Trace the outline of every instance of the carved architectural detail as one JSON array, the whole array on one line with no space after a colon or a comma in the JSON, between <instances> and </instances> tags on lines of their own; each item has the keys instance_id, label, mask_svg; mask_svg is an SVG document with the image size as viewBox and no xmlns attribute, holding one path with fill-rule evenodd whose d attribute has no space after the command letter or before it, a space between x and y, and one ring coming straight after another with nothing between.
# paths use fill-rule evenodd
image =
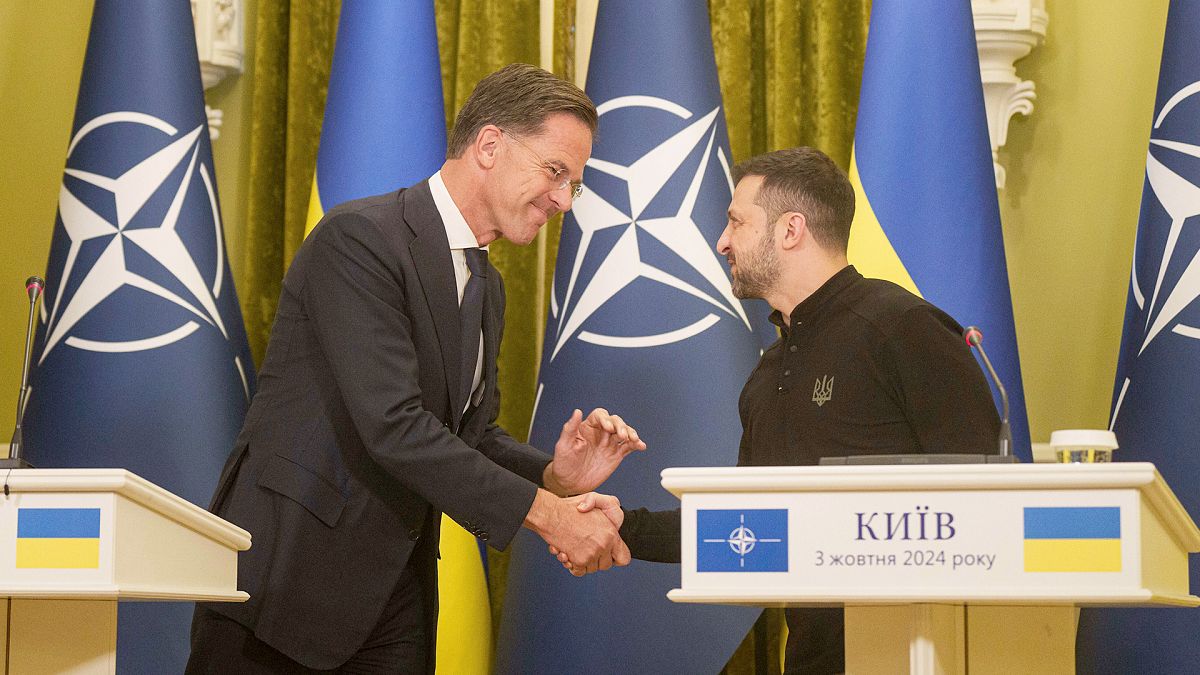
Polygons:
<instances>
[{"instance_id":1,"label":"carved architectural detail","mask_svg":"<svg viewBox=\"0 0 1200 675\"><path fill-rule=\"evenodd\" d=\"M998 160L998 150L1006 144L1009 121L1015 114L1030 115L1033 110L1033 102L1036 97L1034 82L1020 78L1017 73L1015 63L1044 41L1048 19L1044 0L972 0L974 21L997 187L1002 189L1006 181L1006 169Z\"/></svg>"},{"instance_id":2,"label":"carved architectural detail","mask_svg":"<svg viewBox=\"0 0 1200 675\"><path fill-rule=\"evenodd\" d=\"M244 44L243 39L243 0L191 0L191 5L196 35L197 47L204 90L211 89L230 75L239 74L243 71ZM206 106L211 139L218 138L222 115L220 110Z\"/></svg>"}]
</instances>

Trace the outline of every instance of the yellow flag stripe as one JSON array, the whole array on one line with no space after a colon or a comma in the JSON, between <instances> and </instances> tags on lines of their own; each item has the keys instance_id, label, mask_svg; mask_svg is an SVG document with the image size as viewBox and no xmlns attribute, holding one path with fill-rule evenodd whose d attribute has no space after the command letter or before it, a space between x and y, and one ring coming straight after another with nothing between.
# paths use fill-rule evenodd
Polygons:
<instances>
[{"instance_id":1,"label":"yellow flag stripe","mask_svg":"<svg viewBox=\"0 0 1200 675\"><path fill-rule=\"evenodd\" d=\"M864 276L888 280L901 286L915 294L922 295L887 237L871 206L857 170L856 158L852 150L850 177L856 196L855 214L849 239L848 256L849 260Z\"/></svg>"},{"instance_id":2,"label":"yellow flag stripe","mask_svg":"<svg viewBox=\"0 0 1200 675\"><path fill-rule=\"evenodd\" d=\"M448 517L442 516L439 568L439 610L436 661L437 672L470 675L485 675L489 673L492 648L491 613L486 578L483 569L480 550L477 539Z\"/></svg>"},{"instance_id":3,"label":"yellow flag stripe","mask_svg":"<svg viewBox=\"0 0 1200 675\"><path fill-rule=\"evenodd\" d=\"M1121 539L1033 539L1024 541L1024 566L1026 572L1121 572Z\"/></svg>"},{"instance_id":4,"label":"yellow flag stripe","mask_svg":"<svg viewBox=\"0 0 1200 675\"><path fill-rule=\"evenodd\" d=\"M99 538L18 538L16 542L16 568L55 568L60 569L77 568L99 568Z\"/></svg>"},{"instance_id":5,"label":"yellow flag stripe","mask_svg":"<svg viewBox=\"0 0 1200 675\"><path fill-rule=\"evenodd\" d=\"M305 236L312 232L316 225L324 215L324 209L321 203L315 169L314 174L308 207L305 232Z\"/></svg>"}]
</instances>

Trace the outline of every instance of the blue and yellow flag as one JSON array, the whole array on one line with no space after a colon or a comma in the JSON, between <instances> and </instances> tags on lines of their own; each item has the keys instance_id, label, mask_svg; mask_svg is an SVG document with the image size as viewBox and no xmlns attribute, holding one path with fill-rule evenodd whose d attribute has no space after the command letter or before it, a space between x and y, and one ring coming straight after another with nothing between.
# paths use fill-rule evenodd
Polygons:
<instances>
[{"instance_id":1,"label":"blue and yellow flag","mask_svg":"<svg viewBox=\"0 0 1200 675\"><path fill-rule=\"evenodd\" d=\"M327 210L343 202L387 192L422 181L440 168L446 149L446 123L433 0L347 0L341 9L307 224L309 232Z\"/></svg>"},{"instance_id":2,"label":"blue and yellow flag","mask_svg":"<svg viewBox=\"0 0 1200 675\"><path fill-rule=\"evenodd\" d=\"M741 302L732 293L727 264L714 250L731 197L730 151L705 2L686 0L649 2L607 0L599 5L586 89L599 111L599 133L583 177L587 189L564 219L531 432L532 444L551 449L573 407L607 406L635 425L652 450L630 456L601 489L631 507L678 508L679 501L660 487L660 473L665 467L734 465L739 443L738 395L766 343L776 339L763 301ZM630 566L578 579L565 572L534 534L522 531L514 542L496 666L499 673L616 672L641 673L714 673L724 666L760 612L756 609L673 603L665 595L680 582L680 566L634 561Z\"/></svg>"},{"instance_id":3,"label":"blue and yellow flag","mask_svg":"<svg viewBox=\"0 0 1200 675\"><path fill-rule=\"evenodd\" d=\"M434 8L431 0L353 0L342 4L306 229L310 232L327 210L343 202L408 187L434 174L442 164L446 149L446 127ZM437 651L437 671L448 673L487 673L491 653L491 618L486 579L485 554L477 540L449 518L443 518L439 562L439 613Z\"/></svg>"},{"instance_id":4,"label":"blue and yellow flag","mask_svg":"<svg viewBox=\"0 0 1200 675\"><path fill-rule=\"evenodd\" d=\"M1200 519L1200 422L1195 410L1200 396L1200 221L1200 40L1200 2L1174 0L1169 8L1147 157L1141 207L1114 390L1111 427L1121 447L1115 455L1120 460L1153 462L1193 519ZM1200 671L1200 617L1193 609L1084 609L1080 617L1078 660L1080 673L1179 673ZM1193 594L1200 588L1200 570L1193 557L1189 578Z\"/></svg>"},{"instance_id":5,"label":"blue and yellow flag","mask_svg":"<svg viewBox=\"0 0 1200 675\"><path fill-rule=\"evenodd\" d=\"M1087 507L1025 507L1024 512L1024 571L1029 572L1121 572L1121 544L1120 507L1091 506Z\"/></svg>"},{"instance_id":6,"label":"blue and yellow flag","mask_svg":"<svg viewBox=\"0 0 1200 675\"><path fill-rule=\"evenodd\" d=\"M188 0L96 0L49 253L46 291L36 338L24 432L28 459L38 467L122 467L198 505L206 505L241 425L255 385L254 370L226 252L191 14ZM117 671L135 673L182 672L187 659L192 603L121 603L118 613ZM18 542L24 564L52 567L95 566L99 523L95 510L36 512L20 509Z\"/></svg>"},{"instance_id":7,"label":"blue and yellow flag","mask_svg":"<svg viewBox=\"0 0 1200 675\"><path fill-rule=\"evenodd\" d=\"M18 517L15 567L29 569L94 569L99 567L101 508L18 508Z\"/></svg>"},{"instance_id":8,"label":"blue and yellow flag","mask_svg":"<svg viewBox=\"0 0 1200 675\"><path fill-rule=\"evenodd\" d=\"M941 308L964 325L977 325L986 336L985 347L1010 396L1014 454L1027 461L1031 459L1027 420L976 43L969 0L875 0L872 9L851 168L857 203L849 250L850 260L864 275L894 281Z\"/></svg>"}]
</instances>

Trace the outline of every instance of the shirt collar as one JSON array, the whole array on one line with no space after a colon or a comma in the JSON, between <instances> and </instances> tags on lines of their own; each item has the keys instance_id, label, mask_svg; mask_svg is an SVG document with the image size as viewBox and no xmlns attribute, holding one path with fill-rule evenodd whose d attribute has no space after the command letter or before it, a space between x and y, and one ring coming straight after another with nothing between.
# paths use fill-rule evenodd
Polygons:
<instances>
[{"instance_id":1,"label":"shirt collar","mask_svg":"<svg viewBox=\"0 0 1200 675\"><path fill-rule=\"evenodd\" d=\"M853 283L863 278L852 265L847 265L829 279L813 293L798 304L790 313L791 326L795 326L802 321L810 321L827 302ZM770 314L770 321L782 330L785 335L789 332L790 326L784 324L781 311L775 310Z\"/></svg>"},{"instance_id":2,"label":"shirt collar","mask_svg":"<svg viewBox=\"0 0 1200 675\"><path fill-rule=\"evenodd\" d=\"M446 187L439 170L428 181L433 199L445 228L450 249L482 248L487 251L488 246L480 247L474 234L471 230L461 212L451 197Z\"/></svg>"}]
</instances>

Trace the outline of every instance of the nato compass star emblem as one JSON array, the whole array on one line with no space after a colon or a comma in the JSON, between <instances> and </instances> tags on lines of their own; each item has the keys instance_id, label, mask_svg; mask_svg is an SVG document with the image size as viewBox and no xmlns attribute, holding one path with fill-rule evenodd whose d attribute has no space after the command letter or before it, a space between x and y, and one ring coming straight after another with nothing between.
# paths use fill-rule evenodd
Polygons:
<instances>
[{"instance_id":1,"label":"nato compass star emblem","mask_svg":"<svg viewBox=\"0 0 1200 675\"><path fill-rule=\"evenodd\" d=\"M1145 334L1138 351L1139 356L1165 330L1189 339L1200 339L1200 327L1185 325L1178 316L1200 296L1200 251L1193 246L1180 246L1180 236L1186 226L1195 227L1196 223L1187 224L1187 220L1200 214L1200 188L1171 168L1155 154L1155 148L1162 148L1200 159L1200 145L1162 137L1162 125L1179 104L1200 92L1200 80L1184 87L1171 96L1156 118L1148 152L1146 174L1150 189L1171 220L1152 288L1143 289L1139 282L1136 260L1131 275L1131 291L1137 306L1145 315ZM1167 270L1176 260L1190 258L1174 286L1167 287L1164 283ZM1114 426L1131 379L1126 377L1116 403L1110 428ZM1162 153L1165 159L1173 153Z\"/></svg>"},{"instance_id":2,"label":"nato compass star emblem","mask_svg":"<svg viewBox=\"0 0 1200 675\"><path fill-rule=\"evenodd\" d=\"M653 96L627 96L611 99L597 107L600 117L620 109L639 108L662 112L683 122L682 127L627 165L593 156L586 165L598 183L618 186L604 194L591 186L572 206L580 237L562 298L551 293L552 341L551 361L573 337L588 343L616 348L639 348L670 344L698 335L717 323L723 315L753 330L742 305L734 295L724 268L693 215L711 162L719 162L723 174L724 208L732 191L728 159L716 140L720 110L719 106L698 117L677 103ZM650 334L619 336L583 329L588 320L634 281L644 278L704 302L713 310L701 313L688 323ZM695 278L690 281L656 263L639 242L639 234L654 239L682 262L682 268L696 272ZM597 244L597 235L608 230L620 232L608 250ZM581 273L589 259L596 270L586 282ZM668 186L685 186L677 198L663 189Z\"/></svg>"},{"instance_id":3,"label":"nato compass star emblem","mask_svg":"<svg viewBox=\"0 0 1200 675\"><path fill-rule=\"evenodd\" d=\"M148 351L178 342L204 326L218 331L228 342L229 336L216 302L225 288L223 240L212 173L199 154L202 126L183 132L161 119L143 113L124 111L102 114L83 125L71 140L59 200L59 213L69 246L58 276L57 290L50 309L41 308L47 336L39 362L64 345L86 351L114 353ZM124 339L85 334L81 323L91 314L104 311L106 301L127 288L181 309L188 317L163 333L156 329ZM116 133L127 130L129 125L139 125L162 133L165 143L115 176L103 175L81 165L74 152L92 133ZM206 276L185 241L184 230L212 227L214 232L199 238L215 242L215 254L205 258L216 262ZM197 196L188 193L199 179L206 197L199 205L185 203ZM240 356L234 360L248 397L248 385Z\"/></svg>"},{"instance_id":4,"label":"nato compass star emblem","mask_svg":"<svg viewBox=\"0 0 1200 675\"><path fill-rule=\"evenodd\" d=\"M739 558L739 567L745 567L745 558L760 543L778 543L783 540L779 538L758 538L753 531L745 526L745 518L744 514L739 517L739 526L732 530L726 539L703 539L703 543L726 543Z\"/></svg>"}]
</instances>

